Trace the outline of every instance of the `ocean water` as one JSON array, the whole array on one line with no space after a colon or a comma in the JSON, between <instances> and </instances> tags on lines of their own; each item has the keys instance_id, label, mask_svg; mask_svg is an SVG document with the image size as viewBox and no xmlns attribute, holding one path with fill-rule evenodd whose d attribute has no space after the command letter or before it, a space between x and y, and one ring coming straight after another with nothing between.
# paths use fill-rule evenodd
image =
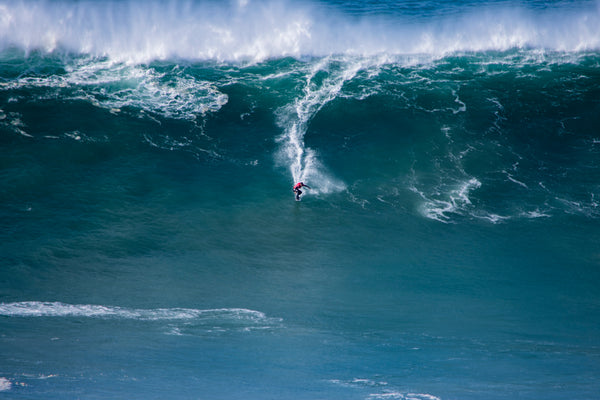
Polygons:
<instances>
[{"instance_id":1,"label":"ocean water","mask_svg":"<svg viewBox=\"0 0 600 400\"><path fill-rule=\"evenodd\" d=\"M600 5L597 1L274 1L94 0L0 1L0 399L243 399L338 400L599 399L600 392ZM293 201L292 185L300 180L309 185L300 202Z\"/></svg>"}]
</instances>

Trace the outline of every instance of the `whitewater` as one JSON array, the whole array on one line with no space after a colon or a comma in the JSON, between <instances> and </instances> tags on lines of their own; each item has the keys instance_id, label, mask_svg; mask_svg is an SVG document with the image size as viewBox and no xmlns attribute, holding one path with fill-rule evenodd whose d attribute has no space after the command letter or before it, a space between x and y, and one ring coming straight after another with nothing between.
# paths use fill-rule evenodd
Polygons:
<instances>
[{"instance_id":1,"label":"whitewater","mask_svg":"<svg viewBox=\"0 0 600 400\"><path fill-rule=\"evenodd\" d=\"M16 399L117 399L400 399L404 400L593 399L600 390L600 295L600 128L600 4L596 1L316 1L108 0L10 1L0 1L0 395ZM301 180L308 185L300 202L294 202L293 185Z\"/></svg>"},{"instance_id":2,"label":"whitewater","mask_svg":"<svg viewBox=\"0 0 600 400\"><path fill-rule=\"evenodd\" d=\"M350 2L333 3L241 0L221 2L205 1L199 2L179 0L166 2L126 0L128 1L84 2L9 1L3 4L0 32L2 48L17 46L25 51L40 50L47 52L59 50L109 57L114 60L139 63L163 59L185 59L254 62L283 57L325 56L332 54L349 54L357 56L390 55L422 55L440 57L456 52L497 50L503 51L515 48L535 48L550 51L577 51L596 50L600 44L600 18L597 3L584 1L568 6L558 2L518 2L494 1L483 3L466 1L454 6L441 2L419 7L410 3L377 6L377 2L367 2L363 5Z\"/></svg>"}]
</instances>

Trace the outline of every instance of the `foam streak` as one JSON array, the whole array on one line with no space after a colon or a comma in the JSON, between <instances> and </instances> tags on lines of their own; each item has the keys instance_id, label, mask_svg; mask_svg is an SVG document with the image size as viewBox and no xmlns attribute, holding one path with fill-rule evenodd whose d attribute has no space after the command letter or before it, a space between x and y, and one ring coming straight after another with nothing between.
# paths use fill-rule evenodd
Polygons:
<instances>
[{"instance_id":1,"label":"foam streak","mask_svg":"<svg viewBox=\"0 0 600 400\"><path fill-rule=\"evenodd\" d=\"M28 301L24 302L0 303L0 316L15 317L74 317L116 319L128 319L149 321L168 320L192 320L205 318L210 319L222 318L249 321L255 321L267 319L265 315L258 311L239 308L205 309L171 308L147 309L134 309L111 306L76 304L67 304L59 302L49 302Z\"/></svg>"}]
</instances>

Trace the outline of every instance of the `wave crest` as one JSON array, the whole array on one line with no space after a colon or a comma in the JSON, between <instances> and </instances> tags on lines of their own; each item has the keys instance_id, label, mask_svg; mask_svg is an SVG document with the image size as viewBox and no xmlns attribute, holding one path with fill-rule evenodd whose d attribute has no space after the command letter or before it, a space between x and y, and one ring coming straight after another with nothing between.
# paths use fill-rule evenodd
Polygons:
<instances>
[{"instance_id":1,"label":"wave crest","mask_svg":"<svg viewBox=\"0 0 600 400\"><path fill-rule=\"evenodd\" d=\"M122 61L143 62L159 59L206 59L224 61L255 61L283 57L324 56L334 54L347 54L365 56L384 53L397 55L424 54L436 57L458 52L497 50L504 51L513 48L530 48L574 52L600 49L600 9L587 6L566 6L544 9L530 10L516 6L478 6L475 12L468 7L457 8L452 15L442 15L416 20L408 15L349 16L340 11L310 2L261 1L195 2L187 0L151 1L132 0L99 2L91 1L38 1L10 1L0 6L0 48L16 47L28 51L39 49L50 52L58 50L108 57Z\"/></svg>"}]
</instances>

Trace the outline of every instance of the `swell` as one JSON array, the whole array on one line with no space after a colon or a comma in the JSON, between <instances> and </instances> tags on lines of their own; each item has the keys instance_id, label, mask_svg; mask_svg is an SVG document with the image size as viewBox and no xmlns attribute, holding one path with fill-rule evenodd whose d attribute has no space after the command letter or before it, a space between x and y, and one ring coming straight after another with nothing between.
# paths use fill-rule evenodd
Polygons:
<instances>
[{"instance_id":1,"label":"swell","mask_svg":"<svg viewBox=\"0 0 600 400\"><path fill-rule=\"evenodd\" d=\"M424 54L439 58L453 53L491 50L502 51L515 48L571 52L597 50L600 46L600 11L596 5L587 3L582 5L564 4L551 8L528 9L522 6L485 4L475 7L456 5L452 12L419 19L407 10L391 15L377 15L365 14L350 16L341 8L329 7L317 2L256 1L198 2L184 0L150 1L133 0L100 2L92 1L9 1L0 6L0 49L15 48L28 52L35 50L106 56L112 59L137 63L160 59L174 59L260 62L269 58L319 56L335 54L370 56L377 54ZM435 7L449 7L442 2Z\"/></svg>"}]
</instances>

